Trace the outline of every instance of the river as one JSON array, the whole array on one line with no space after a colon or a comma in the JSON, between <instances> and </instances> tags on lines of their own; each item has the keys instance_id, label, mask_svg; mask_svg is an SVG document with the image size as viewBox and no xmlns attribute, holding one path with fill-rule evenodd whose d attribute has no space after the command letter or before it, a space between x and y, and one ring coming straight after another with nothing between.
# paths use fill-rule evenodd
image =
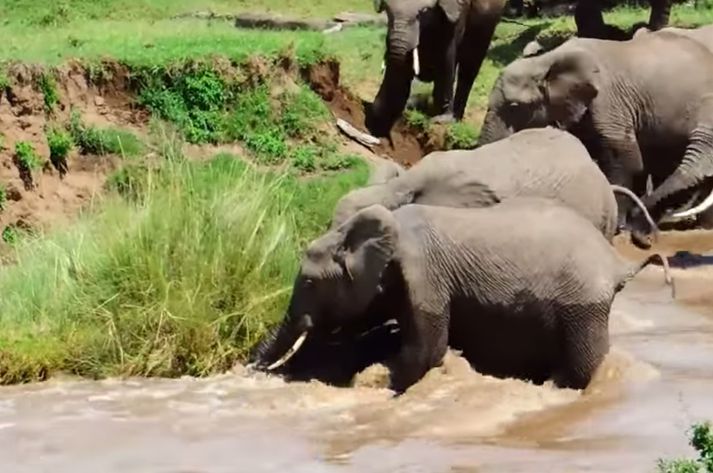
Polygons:
<instances>
[{"instance_id":1,"label":"river","mask_svg":"<svg viewBox=\"0 0 713 473\"><path fill-rule=\"evenodd\" d=\"M676 300L672 300L670 288L664 284L661 267L647 267L616 299L610 319L612 350L585 392L555 389L551 385L535 386L521 381L496 379L475 373L457 353L449 352L442 367L436 368L402 397L393 399L377 366L360 375L355 388L336 388L317 383L285 383L279 378L247 372L241 367L223 375L201 379L52 380L46 383L0 388L0 473L83 473L354 472L653 472L658 458L694 454L687 442L686 431L693 422L713 417L713 267L674 269Z\"/></svg>"}]
</instances>

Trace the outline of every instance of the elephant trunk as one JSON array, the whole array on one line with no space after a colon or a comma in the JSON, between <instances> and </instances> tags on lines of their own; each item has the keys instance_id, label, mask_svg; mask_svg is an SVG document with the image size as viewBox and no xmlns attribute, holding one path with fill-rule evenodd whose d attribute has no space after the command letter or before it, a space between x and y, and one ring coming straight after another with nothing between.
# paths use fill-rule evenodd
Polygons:
<instances>
[{"instance_id":1,"label":"elephant trunk","mask_svg":"<svg viewBox=\"0 0 713 473\"><path fill-rule=\"evenodd\" d=\"M395 32L390 35L388 42L388 51L384 76L377 94L367 118L367 127L372 134L379 137L388 136L391 129L403 112L411 92L411 83L416 74L415 70L420 68L417 51L417 34L415 40L410 41L402 35Z\"/></svg>"},{"instance_id":2,"label":"elephant trunk","mask_svg":"<svg viewBox=\"0 0 713 473\"><path fill-rule=\"evenodd\" d=\"M275 370L287 363L290 359L300 348L306 339L312 325L310 316L306 315L298 319L293 318L288 315L276 330L260 343L256 351L255 361L255 365L262 369L269 371Z\"/></svg>"},{"instance_id":3,"label":"elephant trunk","mask_svg":"<svg viewBox=\"0 0 713 473\"><path fill-rule=\"evenodd\" d=\"M478 146L482 146L505 138L512 134L512 130L496 112L492 107L487 112L482 126L478 143Z\"/></svg>"}]
</instances>

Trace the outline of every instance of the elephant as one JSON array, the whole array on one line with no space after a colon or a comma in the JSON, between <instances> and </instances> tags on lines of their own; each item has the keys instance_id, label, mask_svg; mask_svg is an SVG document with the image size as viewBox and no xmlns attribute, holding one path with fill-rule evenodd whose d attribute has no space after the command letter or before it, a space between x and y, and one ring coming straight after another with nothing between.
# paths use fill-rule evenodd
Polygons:
<instances>
[{"instance_id":1,"label":"elephant","mask_svg":"<svg viewBox=\"0 0 713 473\"><path fill-rule=\"evenodd\" d=\"M652 33L659 35L675 34L682 35L697 41L705 46L710 51L713 53L713 25L705 25L700 27L694 28L666 27L656 31L652 31L645 28L638 29L633 39L639 38Z\"/></svg>"},{"instance_id":2,"label":"elephant","mask_svg":"<svg viewBox=\"0 0 713 473\"><path fill-rule=\"evenodd\" d=\"M401 115L409 98L412 82L415 77L424 82L433 82L434 121L443 123L462 119L472 86L487 52L495 30L504 10L505 0L375 0L374 5L377 12L386 11L388 19L384 76L373 104L367 108L366 125L372 135L381 137L388 136L392 127ZM456 71L458 77L454 94Z\"/></svg>"},{"instance_id":3,"label":"elephant","mask_svg":"<svg viewBox=\"0 0 713 473\"><path fill-rule=\"evenodd\" d=\"M529 196L555 198L576 210L594 225L610 242L616 233L617 207L613 192L626 194L645 210L640 200L627 189L611 185L578 139L568 132L551 127L520 131L505 139L470 150L457 150L433 152L401 174L382 183L353 190L337 202L330 227L334 229L359 210L373 204L380 204L391 210L410 203L459 207L480 207L489 206L515 196Z\"/></svg>"},{"instance_id":4,"label":"elephant","mask_svg":"<svg viewBox=\"0 0 713 473\"><path fill-rule=\"evenodd\" d=\"M557 48L537 56L517 59L503 69L490 94L488 108L482 127L479 144L484 145L504 138L519 130L549 126L568 130L581 140L611 183L631 190L642 199L657 224L671 208L680 208L671 215L673 219L695 216L706 210L710 198L691 209L691 194L704 188L713 176L713 63L713 54L697 41L681 35L657 32L622 42L574 37ZM629 226L633 242L641 247L649 248L646 230L649 224L640 208L631 206L629 200L617 195L620 230ZM649 175L653 184L653 192L646 194L646 182Z\"/></svg>"},{"instance_id":5,"label":"elephant","mask_svg":"<svg viewBox=\"0 0 713 473\"><path fill-rule=\"evenodd\" d=\"M599 231L577 212L555 200L536 197L516 197L487 208L458 208L411 204L392 210L377 204L359 210L338 227L313 240L305 250L285 317L254 363L256 369L270 371L289 361L309 337L322 337L346 327L377 326L390 317L397 320L401 338L398 353L384 363L390 371L390 388L399 396L441 362L448 345L461 352L477 372L498 377L516 377L540 384L550 379L560 388L584 389L608 350L608 315L615 295L642 269L661 256L656 253L635 264L625 262Z\"/></svg>"},{"instance_id":6,"label":"elephant","mask_svg":"<svg viewBox=\"0 0 713 473\"><path fill-rule=\"evenodd\" d=\"M579 37L616 40L627 40L631 38L630 34L610 25L606 25L602 13L602 0L578 0L575 10L575 21L577 28L577 33ZM638 27L643 26L653 31L659 30L667 26L669 21L672 0L649 0L651 7L651 12L648 24L640 24L634 25L632 29L636 32Z\"/></svg>"}]
</instances>

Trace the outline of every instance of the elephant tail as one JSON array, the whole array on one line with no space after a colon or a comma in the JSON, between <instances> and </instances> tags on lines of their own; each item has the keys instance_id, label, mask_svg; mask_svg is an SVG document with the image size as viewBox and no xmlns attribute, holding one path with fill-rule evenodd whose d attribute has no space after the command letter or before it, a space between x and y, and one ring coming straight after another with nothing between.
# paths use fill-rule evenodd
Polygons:
<instances>
[{"instance_id":1,"label":"elephant tail","mask_svg":"<svg viewBox=\"0 0 713 473\"><path fill-rule=\"evenodd\" d=\"M658 261L660 262L664 270L665 281L667 285L671 286L672 298L675 298L675 284L670 272L670 268L667 257L659 253L653 253L640 262L628 267L615 288L615 293L619 292L624 288L626 284L645 268L651 264Z\"/></svg>"},{"instance_id":2,"label":"elephant tail","mask_svg":"<svg viewBox=\"0 0 713 473\"><path fill-rule=\"evenodd\" d=\"M651 232L658 237L659 229L657 225L654 221L645 205L638 196L628 188L614 184L611 184L611 188L614 193L619 193L627 196L639 207L648 223L651 229Z\"/></svg>"}]
</instances>

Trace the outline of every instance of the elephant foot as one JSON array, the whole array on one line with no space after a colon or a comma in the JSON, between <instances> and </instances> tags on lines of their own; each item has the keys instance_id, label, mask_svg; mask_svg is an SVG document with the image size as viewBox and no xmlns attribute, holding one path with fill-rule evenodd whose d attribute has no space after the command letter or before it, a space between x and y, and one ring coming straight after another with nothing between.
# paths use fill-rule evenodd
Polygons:
<instances>
[{"instance_id":1,"label":"elephant foot","mask_svg":"<svg viewBox=\"0 0 713 473\"><path fill-rule=\"evenodd\" d=\"M455 122L456 120L453 114L449 112L450 113L446 113L442 114L436 116L431 119L431 122L437 124L450 124Z\"/></svg>"},{"instance_id":2,"label":"elephant foot","mask_svg":"<svg viewBox=\"0 0 713 473\"><path fill-rule=\"evenodd\" d=\"M649 250L652 245L652 241L650 236L643 232L638 230L632 230L630 237L632 243L638 248L644 250Z\"/></svg>"}]
</instances>

